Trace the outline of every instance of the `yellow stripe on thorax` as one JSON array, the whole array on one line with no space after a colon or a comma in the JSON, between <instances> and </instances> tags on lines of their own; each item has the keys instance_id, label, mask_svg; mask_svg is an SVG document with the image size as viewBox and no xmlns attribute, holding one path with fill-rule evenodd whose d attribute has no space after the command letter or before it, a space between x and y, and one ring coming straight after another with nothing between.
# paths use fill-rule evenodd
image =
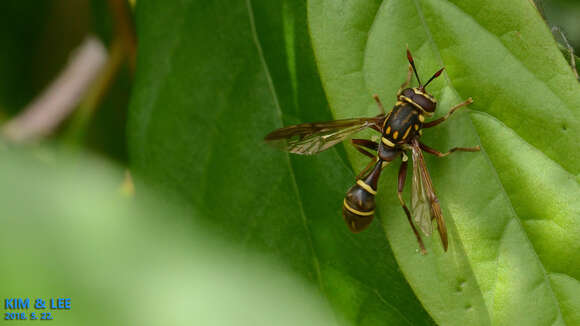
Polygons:
<instances>
[{"instance_id":1,"label":"yellow stripe on thorax","mask_svg":"<svg viewBox=\"0 0 580 326\"><path fill-rule=\"evenodd\" d=\"M422 107L415 102L409 98L403 95L401 95L401 99L402 98L420 110L422 113L427 115L428 116L432 116L433 114L432 112L428 112L423 109L423 107Z\"/></svg>"},{"instance_id":2,"label":"yellow stripe on thorax","mask_svg":"<svg viewBox=\"0 0 580 326\"><path fill-rule=\"evenodd\" d=\"M413 89L416 94L419 94L430 100L435 103L437 103L436 99L430 95L426 93L421 91L420 89L416 88Z\"/></svg>"},{"instance_id":3,"label":"yellow stripe on thorax","mask_svg":"<svg viewBox=\"0 0 580 326\"><path fill-rule=\"evenodd\" d=\"M388 147L395 147L395 144L386 138L384 137L382 137L381 140L385 146L386 145Z\"/></svg>"},{"instance_id":4,"label":"yellow stripe on thorax","mask_svg":"<svg viewBox=\"0 0 580 326\"><path fill-rule=\"evenodd\" d=\"M403 99L417 108L422 111L425 111L422 107L415 102L409 98L403 95L401 95L401 99L402 97Z\"/></svg>"},{"instance_id":5,"label":"yellow stripe on thorax","mask_svg":"<svg viewBox=\"0 0 580 326\"><path fill-rule=\"evenodd\" d=\"M402 138L403 140L406 139L406 138L408 135L410 131L412 126L410 124L409 126L405 132Z\"/></svg>"}]
</instances>

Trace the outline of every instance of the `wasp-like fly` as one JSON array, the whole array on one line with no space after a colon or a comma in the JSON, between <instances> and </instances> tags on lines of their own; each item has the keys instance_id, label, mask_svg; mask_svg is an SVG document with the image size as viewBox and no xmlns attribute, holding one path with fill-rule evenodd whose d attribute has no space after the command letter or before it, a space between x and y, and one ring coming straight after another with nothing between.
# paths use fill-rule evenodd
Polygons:
<instances>
[{"instance_id":1,"label":"wasp-like fly","mask_svg":"<svg viewBox=\"0 0 580 326\"><path fill-rule=\"evenodd\" d=\"M444 154L418 141L424 129L433 127L448 119L453 112L473 102L471 98L452 107L446 115L436 120L425 122L425 118L433 116L437 103L436 99L425 90L428 84L442 73L443 68L436 72L425 84L421 83L411 53L407 49L407 57L410 64L407 78L397 93L397 101L392 110L387 114L378 96L374 96L381 113L375 117L348 119L316 123L306 123L286 127L273 131L264 138L267 142L290 153L310 155L323 151L343 141L353 134L367 128L374 129L382 135L379 142L363 139L351 139L352 143L357 150L373 160L357 176L355 185L348 190L343 202L343 216L350 230L356 233L365 229L370 225L375 213L375 199L379 177L383 168L397 157L402 157L398 177L398 198L419 244L421 253L425 254L426 250L415 224L428 236L432 233L432 224L435 219L444 250L448 249L448 236L439 201L435 193L430 176L423 157L423 151L441 157L456 151L476 152L480 150L479 146L469 148L455 147ZM402 194L406 178L408 159L407 152L411 152L413 167L411 205L412 215L403 199ZM414 71L419 86L414 88L408 87Z\"/></svg>"}]
</instances>

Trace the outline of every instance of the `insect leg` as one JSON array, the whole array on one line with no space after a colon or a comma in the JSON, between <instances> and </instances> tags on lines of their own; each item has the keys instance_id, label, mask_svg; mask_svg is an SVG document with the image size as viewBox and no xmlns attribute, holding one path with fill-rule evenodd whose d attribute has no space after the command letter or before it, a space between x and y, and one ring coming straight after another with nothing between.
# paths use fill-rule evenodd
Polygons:
<instances>
[{"instance_id":1,"label":"insect leg","mask_svg":"<svg viewBox=\"0 0 580 326\"><path fill-rule=\"evenodd\" d=\"M369 149L373 151L377 151L378 149L378 143L374 142L370 140L362 139L351 139L351 142L355 148L356 149L362 154L371 158L375 158L376 156L363 149L363 147Z\"/></svg>"},{"instance_id":2,"label":"insect leg","mask_svg":"<svg viewBox=\"0 0 580 326\"><path fill-rule=\"evenodd\" d=\"M356 149L363 154L373 159L356 177L357 180L361 179L371 167L375 164L377 160L377 156L370 153L362 147L375 151L379 150L378 149L378 143L374 142L370 140L362 139L352 139L351 142Z\"/></svg>"},{"instance_id":3,"label":"insect leg","mask_svg":"<svg viewBox=\"0 0 580 326\"><path fill-rule=\"evenodd\" d=\"M475 152L480 151L480 146L470 147L455 147L451 149L447 152L443 153L424 144L423 143L419 143L421 149L430 154L434 155L438 157L444 157L456 151Z\"/></svg>"},{"instance_id":4,"label":"insect leg","mask_svg":"<svg viewBox=\"0 0 580 326\"><path fill-rule=\"evenodd\" d=\"M420 250L423 255L427 253L425 247L421 238L414 224L413 225L411 214L403 199L402 194L404 188L406 177L407 167L408 161L404 161L401 165L399 170L398 181L398 198L403 209L404 210L410 225L414 233L419 244Z\"/></svg>"},{"instance_id":5,"label":"insect leg","mask_svg":"<svg viewBox=\"0 0 580 326\"><path fill-rule=\"evenodd\" d=\"M380 100L377 94L373 94L373 97L375 101L376 101L379 108L380 112L381 115L385 115L386 113L381 101Z\"/></svg>"},{"instance_id":6,"label":"insect leg","mask_svg":"<svg viewBox=\"0 0 580 326\"><path fill-rule=\"evenodd\" d=\"M576 67L576 62L573 48L568 41L565 35L559 27L555 26L552 28L552 32L558 32L561 36L565 44L568 51L569 51L570 61L571 67L575 75L576 79L580 80L580 75L579 77L578 71Z\"/></svg>"},{"instance_id":7,"label":"insect leg","mask_svg":"<svg viewBox=\"0 0 580 326\"><path fill-rule=\"evenodd\" d=\"M443 122L449 118L455 111L472 103L473 103L473 99L471 97L467 99L467 100L452 107L449 111L445 116L440 118L423 124L422 128L428 128L433 127Z\"/></svg>"},{"instance_id":8,"label":"insect leg","mask_svg":"<svg viewBox=\"0 0 580 326\"><path fill-rule=\"evenodd\" d=\"M375 125L372 125L369 127L376 131L380 133L382 133L382 131L380 127Z\"/></svg>"},{"instance_id":9,"label":"insect leg","mask_svg":"<svg viewBox=\"0 0 580 326\"><path fill-rule=\"evenodd\" d=\"M375 117L375 121L371 124L368 127L382 134L382 128L381 128L384 122L387 117L385 113L383 112Z\"/></svg>"},{"instance_id":10,"label":"insect leg","mask_svg":"<svg viewBox=\"0 0 580 326\"><path fill-rule=\"evenodd\" d=\"M374 157L360 173L356 176L356 180L360 180L364 178L369 169L374 166L377 161L377 157Z\"/></svg>"}]
</instances>

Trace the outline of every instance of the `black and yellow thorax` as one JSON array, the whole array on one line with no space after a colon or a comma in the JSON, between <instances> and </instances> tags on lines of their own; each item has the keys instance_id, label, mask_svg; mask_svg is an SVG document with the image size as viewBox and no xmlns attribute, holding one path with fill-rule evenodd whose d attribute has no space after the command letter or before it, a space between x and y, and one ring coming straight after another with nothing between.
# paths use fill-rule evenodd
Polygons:
<instances>
[{"instance_id":1,"label":"black and yellow thorax","mask_svg":"<svg viewBox=\"0 0 580 326\"><path fill-rule=\"evenodd\" d=\"M393 108L385 120L383 127L382 141L385 146L392 147L409 142L421 129L424 116L420 111L411 104L406 102L398 102Z\"/></svg>"},{"instance_id":2,"label":"black and yellow thorax","mask_svg":"<svg viewBox=\"0 0 580 326\"><path fill-rule=\"evenodd\" d=\"M418 88L406 88L397 95L397 101L395 105L384 121L382 128L383 132L382 137L382 142L384 146L391 148L410 142L417 134L419 134L426 116L431 116L436 106L436 100L429 94Z\"/></svg>"}]
</instances>

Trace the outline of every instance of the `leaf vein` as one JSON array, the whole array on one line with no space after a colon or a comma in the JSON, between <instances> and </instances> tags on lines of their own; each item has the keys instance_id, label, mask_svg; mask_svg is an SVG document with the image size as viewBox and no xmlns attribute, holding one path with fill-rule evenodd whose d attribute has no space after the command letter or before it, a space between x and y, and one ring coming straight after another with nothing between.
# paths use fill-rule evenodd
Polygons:
<instances>
[{"instance_id":1,"label":"leaf vein","mask_svg":"<svg viewBox=\"0 0 580 326\"><path fill-rule=\"evenodd\" d=\"M277 110L280 121L282 121L282 112L268 66L265 59L262 48L260 44L256 30L255 22L251 2L251 0L246 0L246 4L248 11L252 36L255 45L258 52L258 56L263 67L274 103ZM319 285L320 290L328 299L328 297L324 290L319 263L318 259L308 227L306 216L301 200L298 200L299 209L309 246L312 252L314 269L316 273L316 277ZM302 198L301 197L293 167L290 159L289 154L285 154L294 189L298 198Z\"/></svg>"}]
</instances>

